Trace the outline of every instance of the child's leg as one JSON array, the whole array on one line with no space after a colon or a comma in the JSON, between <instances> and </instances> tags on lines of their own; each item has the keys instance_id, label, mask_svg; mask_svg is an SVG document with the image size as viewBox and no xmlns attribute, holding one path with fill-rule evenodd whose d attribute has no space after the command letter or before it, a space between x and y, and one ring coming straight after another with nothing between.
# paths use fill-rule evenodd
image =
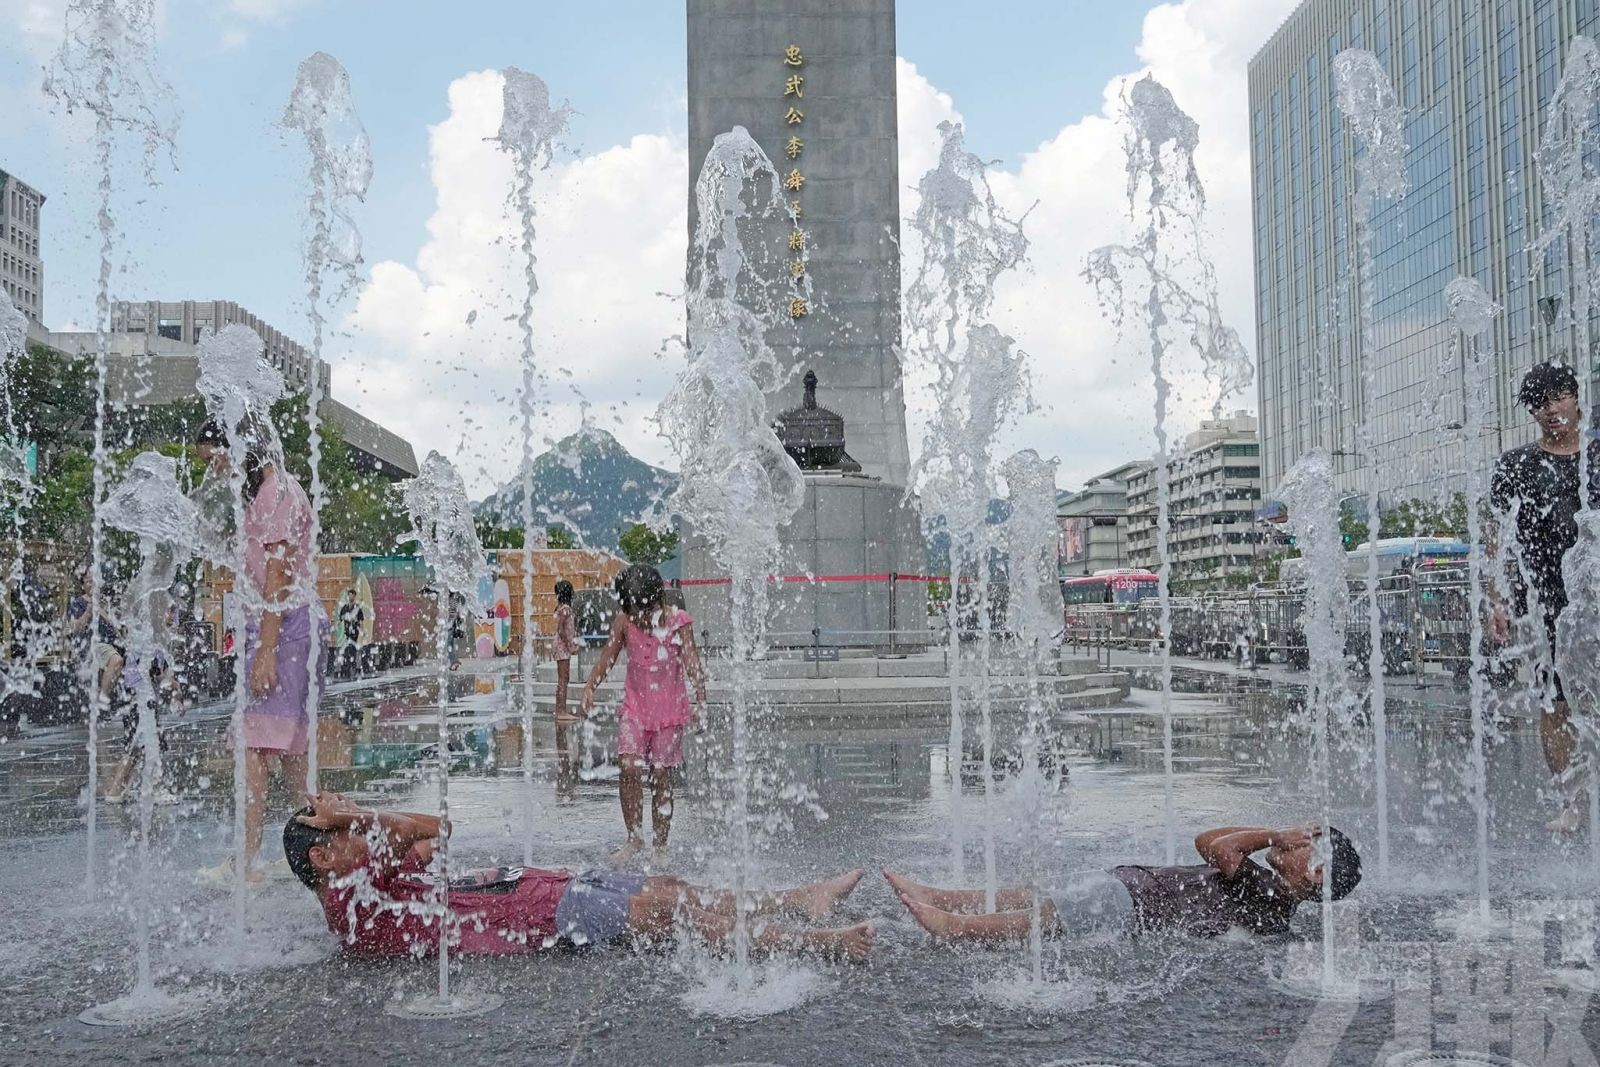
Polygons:
<instances>
[{"instance_id":1,"label":"child's leg","mask_svg":"<svg viewBox=\"0 0 1600 1067\"><path fill-rule=\"evenodd\" d=\"M641 828L643 813L643 779L644 769L642 759L636 756L623 756L621 760L619 791L623 818L629 844L642 844Z\"/></svg>"},{"instance_id":2,"label":"child's leg","mask_svg":"<svg viewBox=\"0 0 1600 1067\"><path fill-rule=\"evenodd\" d=\"M859 868L826 880L794 888L749 894L748 903L753 915L788 914L819 920L833 910L858 884L865 871ZM659 879L663 891L676 886L676 892L699 910L730 917L734 914L734 894L728 890L703 888L671 879ZM659 880L651 879L649 885Z\"/></svg>"},{"instance_id":3,"label":"child's leg","mask_svg":"<svg viewBox=\"0 0 1600 1067\"><path fill-rule=\"evenodd\" d=\"M657 937L672 936L676 931L676 918L681 915L685 925L713 945L726 949L732 939L734 922L732 918L688 906L677 907L661 895L647 891L633 898L630 904L629 929L635 934ZM864 958L870 950L873 934L871 926L866 924L836 929L800 929L780 927L772 924L759 924L751 930L751 945L758 950L769 951L786 948L805 949L858 959Z\"/></svg>"},{"instance_id":4,"label":"child's leg","mask_svg":"<svg viewBox=\"0 0 1600 1067\"><path fill-rule=\"evenodd\" d=\"M669 839L673 810L672 767L651 767L652 789L652 823L655 847L666 848Z\"/></svg>"},{"instance_id":5,"label":"child's leg","mask_svg":"<svg viewBox=\"0 0 1600 1067\"><path fill-rule=\"evenodd\" d=\"M979 915L956 914L907 899L906 905L921 926L937 939L948 941L1006 942L1023 940L1029 936L1032 928L1032 913L1028 910L1011 910ZM1056 924L1054 906L1046 900L1041 907L1041 918L1046 934L1054 933Z\"/></svg>"},{"instance_id":6,"label":"child's leg","mask_svg":"<svg viewBox=\"0 0 1600 1067\"><path fill-rule=\"evenodd\" d=\"M568 694L570 675L570 659L563 658L556 660L556 685L554 699L554 715L557 723L570 719L568 708Z\"/></svg>"},{"instance_id":7,"label":"child's leg","mask_svg":"<svg viewBox=\"0 0 1600 1067\"><path fill-rule=\"evenodd\" d=\"M924 904L946 912L961 914L980 914L986 911L985 890L942 889L921 884L885 869L883 875L903 901ZM1032 893L1027 887L1003 887L998 890L996 897L996 912L1025 910L1031 907Z\"/></svg>"}]
</instances>

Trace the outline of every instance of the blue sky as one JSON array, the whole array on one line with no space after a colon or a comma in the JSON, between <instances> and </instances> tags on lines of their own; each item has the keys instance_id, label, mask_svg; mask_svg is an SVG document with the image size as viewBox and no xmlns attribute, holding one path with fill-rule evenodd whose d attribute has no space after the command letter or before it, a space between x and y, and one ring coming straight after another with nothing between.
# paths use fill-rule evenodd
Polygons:
<instances>
[{"instance_id":1,"label":"blue sky","mask_svg":"<svg viewBox=\"0 0 1600 1067\"><path fill-rule=\"evenodd\" d=\"M481 149L497 118L496 70L512 64L541 75L576 110L566 157L557 161L541 223L541 361L572 388L551 402L544 438L575 430L585 407L641 457L671 464L649 418L675 369L641 357L681 328L682 311L658 295L681 290L684 188L685 29L682 5L665 0L586 4L335 0L159 0L161 57L181 109L176 174L160 166L161 184L149 189L132 162L120 171L124 258L113 281L113 298L232 298L291 335L307 337L299 242L304 150L277 126L299 60L323 49L346 66L375 157L369 199L354 213L364 237L368 284L334 316L343 328L329 339L335 395L427 447L458 457L475 492L510 476L515 453L503 440L515 412L516 350L481 324L500 323L521 276L485 263L510 236L502 161ZM1032 355L1036 406L1004 444L1059 456L1065 486L1150 451L1148 362L1124 352L1080 276L1088 249L1125 238L1121 139L1105 101L1125 77L1151 70L1199 120L1227 312L1250 338L1248 148L1244 94L1246 61L1297 0L1008 0L988 6L950 0L901 0L899 18L902 189L910 191L936 154L938 120L964 120L969 148L995 164L990 177L999 198L1027 221L1034 255L995 303L996 322ZM92 326L94 259L91 157L82 120L55 114L39 94L40 69L58 43L65 0L0 0L0 165L45 191L46 322L54 328ZM1180 411L1208 411L1204 396L1180 389ZM909 391L913 452L919 447L918 400Z\"/></svg>"},{"instance_id":2,"label":"blue sky","mask_svg":"<svg viewBox=\"0 0 1600 1067\"><path fill-rule=\"evenodd\" d=\"M374 181L361 220L368 260L405 259L421 244L435 194L426 169L428 125L446 117L446 86L464 72L515 65L538 73L577 110L570 141L576 151L598 151L642 131L683 133L685 30L681 5L662 0L627 0L606 4L322 0L290 5L267 22L212 13L225 4L168 3L160 46L181 111L177 172L151 198L160 204L156 235L130 231L140 276L160 281L162 294L233 298L292 333L302 317L294 240L298 206L298 149L275 127L298 61L319 48L336 56L348 68L374 151ZM1108 78L1128 66L1150 0L1010 0L1003 18L990 7L942 0L916 0L899 8L900 53L962 103L973 149L986 158L1011 160L1059 130L1061 114L1093 111ZM88 160L82 146L41 135L51 119L42 116L17 128L0 127L0 165L49 194L45 237L48 325L91 322L94 261L85 235L92 222L79 173ZM37 92L39 61L23 36L0 32L0 78L18 93ZM146 287L130 279L117 284L118 295L134 296Z\"/></svg>"}]
</instances>

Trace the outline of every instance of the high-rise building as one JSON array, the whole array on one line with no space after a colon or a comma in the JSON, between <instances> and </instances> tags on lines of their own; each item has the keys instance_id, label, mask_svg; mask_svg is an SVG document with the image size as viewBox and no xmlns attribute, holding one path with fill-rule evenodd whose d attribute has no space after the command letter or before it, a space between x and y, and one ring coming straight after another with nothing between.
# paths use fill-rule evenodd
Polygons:
<instances>
[{"instance_id":1,"label":"high-rise building","mask_svg":"<svg viewBox=\"0 0 1600 1067\"><path fill-rule=\"evenodd\" d=\"M1530 253L1548 209L1535 162L1542 124L1574 35L1600 32L1600 11L1593 0L1304 0L1249 65L1262 465L1270 488L1306 450L1320 446L1334 453L1343 491L1365 489L1371 462L1385 499L1429 495L1452 474L1532 438L1532 423L1515 401L1518 378L1533 363L1554 357L1593 368L1593 358L1580 359L1565 245ZM1406 117L1408 192L1378 207L1371 230L1376 371L1370 391L1363 387L1355 219L1357 149L1335 105L1334 58L1350 47L1371 50L1388 72ZM1466 376L1447 316L1444 287L1459 274L1476 278L1503 307L1489 344L1494 362L1483 433L1476 441L1465 440ZM1369 412L1374 418L1373 448L1365 448L1358 429Z\"/></svg>"},{"instance_id":2,"label":"high-rise building","mask_svg":"<svg viewBox=\"0 0 1600 1067\"><path fill-rule=\"evenodd\" d=\"M0 282L13 304L35 323L42 322L44 302L44 273L41 252L41 214L45 196L6 171L0 169Z\"/></svg>"},{"instance_id":3,"label":"high-rise building","mask_svg":"<svg viewBox=\"0 0 1600 1067\"><path fill-rule=\"evenodd\" d=\"M1059 571L1062 577L1087 576L1102 570L1128 567L1128 479L1153 467L1148 461L1132 461L1090 479L1081 490L1062 495L1057 504Z\"/></svg>"},{"instance_id":4,"label":"high-rise building","mask_svg":"<svg viewBox=\"0 0 1600 1067\"><path fill-rule=\"evenodd\" d=\"M1254 516L1263 495L1256 418L1241 410L1228 418L1206 421L1186 438L1182 449L1169 460L1169 551L1174 589L1184 593L1219 589L1245 584L1254 577L1256 564L1276 546L1265 547ZM1160 564L1155 534L1158 517L1158 465L1150 462L1133 469L1127 478L1128 538L1128 566L1153 570Z\"/></svg>"},{"instance_id":5,"label":"high-rise building","mask_svg":"<svg viewBox=\"0 0 1600 1067\"><path fill-rule=\"evenodd\" d=\"M300 344L234 302L185 300L177 302L117 302L112 305L111 328L114 333L140 333L193 345L198 344L204 334L217 331L228 325L241 324L252 328L264 341L266 359L283 374L291 389L307 387L311 380L312 354ZM325 396L330 388L329 366L324 361L319 368L321 388Z\"/></svg>"}]
</instances>

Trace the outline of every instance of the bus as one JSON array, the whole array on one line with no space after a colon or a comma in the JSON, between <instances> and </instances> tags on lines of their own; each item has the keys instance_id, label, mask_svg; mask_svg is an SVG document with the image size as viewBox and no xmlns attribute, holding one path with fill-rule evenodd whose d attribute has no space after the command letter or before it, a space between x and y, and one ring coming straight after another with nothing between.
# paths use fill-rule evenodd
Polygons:
<instances>
[{"instance_id":1,"label":"bus","mask_svg":"<svg viewBox=\"0 0 1600 1067\"><path fill-rule=\"evenodd\" d=\"M1400 572L1455 563L1465 564L1469 549L1465 541L1444 537L1381 538L1377 543L1378 573L1380 580ZM1368 543L1362 543L1345 554L1346 578L1354 580L1365 580L1369 572L1370 548ZM1283 561L1280 571L1280 581L1291 584L1305 584L1307 561L1302 557Z\"/></svg>"},{"instance_id":2,"label":"bus","mask_svg":"<svg viewBox=\"0 0 1600 1067\"><path fill-rule=\"evenodd\" d=\"M1158 575L1148 571L1132 569L1119 569L1098 572L1090 576L1062 579L1061 584L1063 601L1068 608L1085 605L1108 605L1133 606L1141 600L1158 595Z\"/></svg>"}]
</instances>

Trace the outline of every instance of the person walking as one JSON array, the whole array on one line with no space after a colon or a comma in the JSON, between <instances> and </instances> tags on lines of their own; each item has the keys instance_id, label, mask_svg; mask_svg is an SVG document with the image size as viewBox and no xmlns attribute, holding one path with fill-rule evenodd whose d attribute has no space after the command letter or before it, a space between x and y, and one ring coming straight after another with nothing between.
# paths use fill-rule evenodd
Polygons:
<instances>
[{"instance_id":1,"label":"person walking","mask_svg":"<svg viewBox=\"0 0 1600 1067\"><path fill-rule=\"evenodd\" d=\"M1533 367L1523 379L1517 396L1541 428L1538 442L1507 451L1499 457L1491 480L1490 500L1497 530L1510 531L1509 605L1496 588L1492 593L1491 637L1501 645L1510 639L1512 616L1542 627L1548 656L1541 656L1537 671L1544 702L1539 726L1543 751L1562 797L1562 811L1546 825L1553 833L1570 834L1581 828L1586 814L1587 773L1577 757L1578 739L1562 682L1553 665L1557 622L1568 601L1562 566L1567 553L1577 541L1577 513L1585 506L1600 506L1600 443L1590 439L1587 448L1588 493L1580 495L1580 452L1585 449L1576 375L1569 366L1546 362Z\"/></svg>"}]
</instances>

